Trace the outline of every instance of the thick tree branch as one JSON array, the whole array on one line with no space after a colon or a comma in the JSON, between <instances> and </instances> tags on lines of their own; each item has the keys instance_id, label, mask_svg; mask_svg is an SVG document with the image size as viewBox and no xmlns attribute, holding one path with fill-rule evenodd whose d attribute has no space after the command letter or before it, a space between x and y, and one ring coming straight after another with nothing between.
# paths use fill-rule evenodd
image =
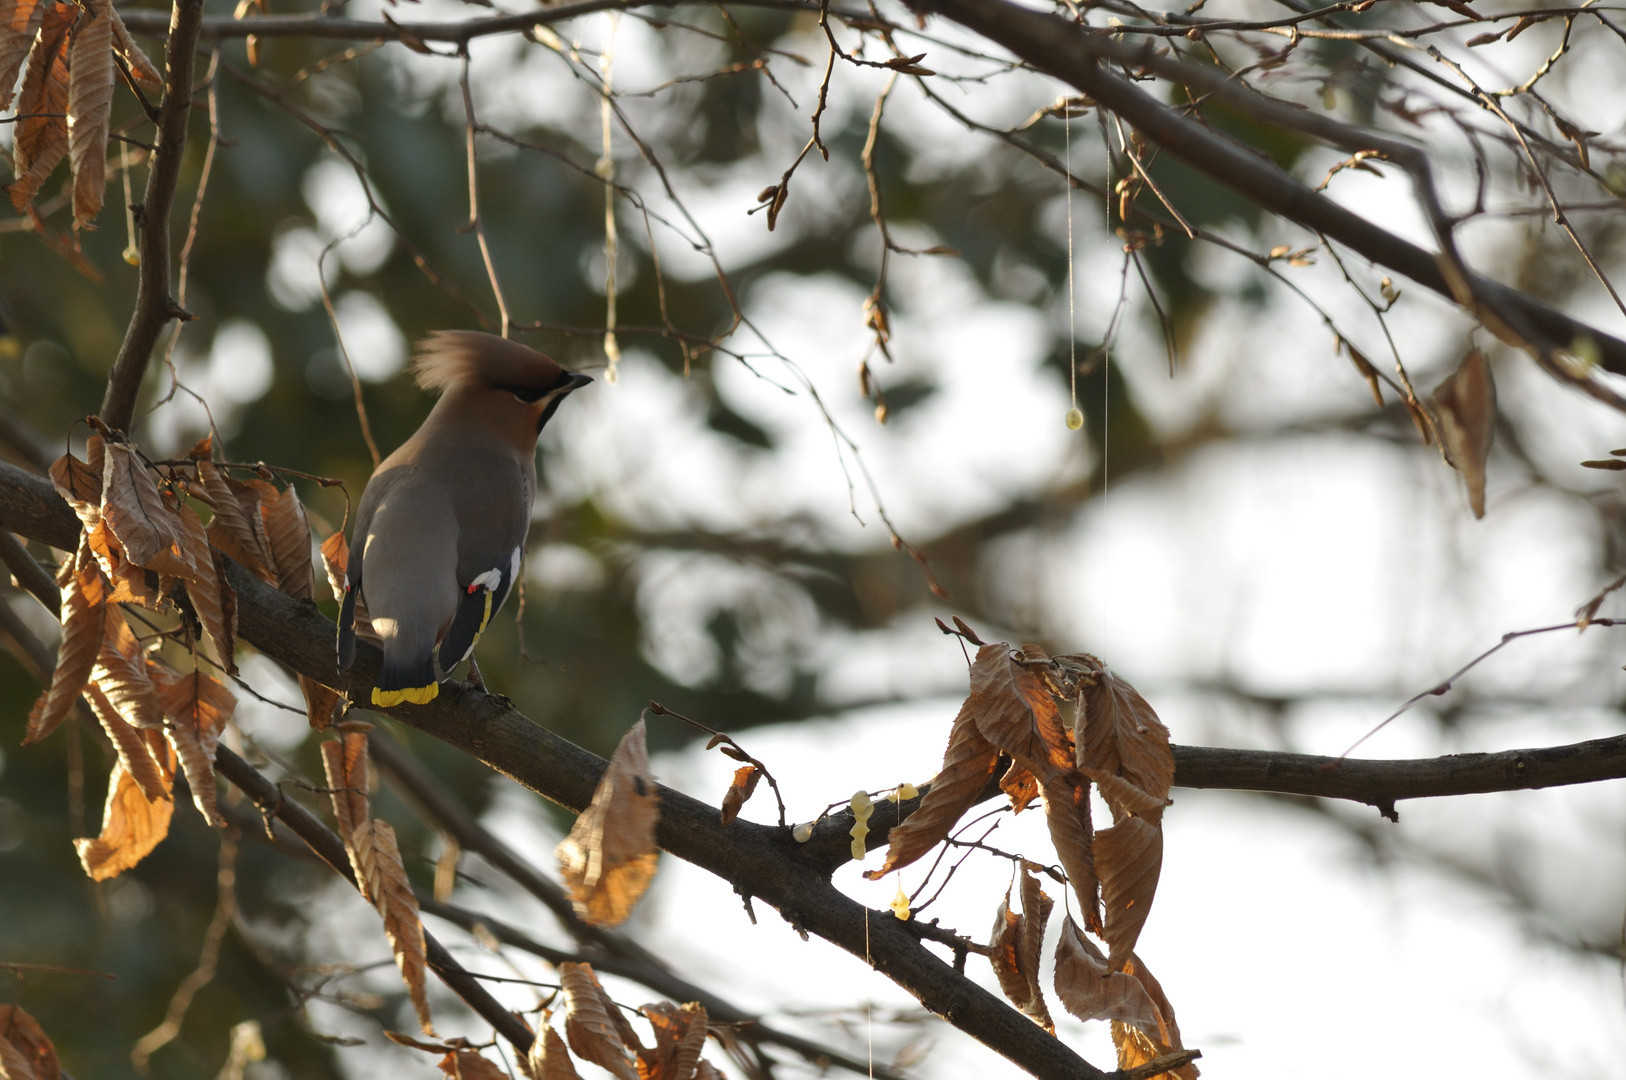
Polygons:
<instances>
[{"instance_id":1,"label":"thick tree branch","mask_svg":"<svg viewBox=\"0 0 1626 1080\"><path fill-rule=\"evenodd\" d=\"M375 730L369 738L373 761L424 816L453 837L464 851L477 853L543 903L584 949L575 954L552 950L510 928L498 928L488 919L448 904L426 903L423 909L467 928L476 920L489 926L499 939L558 963L552 952L568 960L587 960L598 970L628 978L676 1002L698 1001L715 1022L740 1025L738 1036L748 1044L774 1044L814 1061L832 1064L857 1073L871 1073L886 1080L896 1080L901 1074L845 1055L825 1045L762 1024L757 1016L677 975L657 957L623 934L580 921L563 889L481 825L471 812L409 751L383 731Z\"/></svg>"},{"instance_id":2,"label":"thick tree branch","mask_svg":"<svg viewBox=\"0 0 1626 1080\"><path fill-rule=\"evenodd\" d=\"M173 318L184 316L170 292L170 217L184 154L191 105L195 50L201 24L202 0L174 0L168 31L165 72L165 89L159 111L157 139L143 202L135 208L139 229L140 270L134 312L110 373L100 412L101 419L112 429L129 430L141 384L161 329Z\"/></svg>"}]
</instances>

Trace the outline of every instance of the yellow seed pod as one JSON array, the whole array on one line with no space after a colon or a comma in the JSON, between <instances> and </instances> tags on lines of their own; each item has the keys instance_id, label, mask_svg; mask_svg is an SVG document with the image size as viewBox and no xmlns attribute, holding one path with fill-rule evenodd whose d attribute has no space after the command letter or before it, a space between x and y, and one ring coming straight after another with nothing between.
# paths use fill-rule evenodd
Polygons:
<instances>
[{"instance_id":1,"label":"yellow seed pod","mask_svg":"<svg viewBox=\"0 0 1626 1080\"><path fill-rule=\"evenodd\" d=\"M890 905L891 910L898 919L906 921L912 916L909 904L909 898L902 888L900 879L896 895Z\"/></svg>"},{"instance_id":2,"label":"yellow seed pod","mask_svg":"<svg viewBox=\"0 0 1626 1080\"><path fill-rule=\"evenodd\" d=\"M811 837L815 823L810 822L806 822L796 825L793 829L793 838L799 843L806 843Z\"/></svg>"},{"instance_id":3,"label":"yellow seed pod","mask_svg":"<svg viewBox=\"0 0 1626 1080\"><path fill-rule=\"evenodd\" d=\"M856 821L850 832L852 839L851 849L854 860L862 861L867 853L864 841L869 831L867 822L873 813L874 805L867 792L860 790L851 799L849 805Z\"/></svg>"},{"instance_id":4,"label":"yellow seed pod","mask_svg":"<svg viewBox=\"0 0 1626 1080\"><path fill-rule=\"evenodd\" d=\"M1065 416L1065 423L1070 430L1076 431L1082 429L1084 422L1084 417L1080 409L1074 407L1069 409Z\"/></svg>"},{"instance_id":5,"label":"yellow seed pod","mask_svg":"<svg viewBox=\"0 0 1626 1080\"><path fill-rule=\"evenodd\" d=\"M132 266L138 266L140 263L140 257L139 250L132 244L124 249L122 256L125 262Z\"/></svg>"}]
</instances>

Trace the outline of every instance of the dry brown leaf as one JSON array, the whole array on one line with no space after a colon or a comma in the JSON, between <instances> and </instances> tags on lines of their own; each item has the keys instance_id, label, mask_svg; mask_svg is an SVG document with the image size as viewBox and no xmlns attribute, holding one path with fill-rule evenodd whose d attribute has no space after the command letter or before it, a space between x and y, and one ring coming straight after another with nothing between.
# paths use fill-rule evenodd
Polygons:
<instances>
[{"instance_id":1,"label":"dry brown leaf","mask_svg":"<svg viewBox=\"0 0 1626 1080\"><path fill-rule=\"evenodd\" d=\"M1052 781L1072 771L1075 762L1070 739L1062 723L1059 709L1042 673L1048 658L1038 646L1028 645L1015 654L1007 643L995 643L980 647L972 667L970 701L979 731L987 740L1034 773L1040 780Z\"/></svg>"},{"instance_id":2,"label":"dry brown leaf","mask_svg":"<svg viewBox=\"0 0 1626 1080\"><path fill-rule=\"evenodd\" d=\"M1156 1007L1164 1025L1158 1037L1158 1045L1154 1047L1160 1055L1179 1051L1184 1049L1174 1011L1158 980L1146 968L1138 954L1133 954L1125 968L1125 973L1139 980ZM1196 1080L1200 1073L1194 1062L1162 1075L1175 1077L1179 1080Z\"/></svg>"},{"instance_id":3,"label":"dry brown leaf","mask_svg":"<svg viewBox=\"0 0 1626 1080\"><path fill-rule=\"evenodd\" d=\"M75 847L86 873L94 880L101 881L113 877L136 865L167 835L174 808L173 801L166 797L150 801L126 768L122 759L115 763L110 779L101 832L97 838L75 840Z\"/></svg>"},{"instance_id":4,"label":"dry brown leaf","mask_svg":"<svg viewBox=\"0 0 1626 1080\"><path fill-rule=\"evenodd\" d=\"M307 718L311 729L320 731L330 729L335 718L346 701L345 696L340 692L326 686L300 673L298 680L301 691L307 706Z\"/></svg>"},{"instance_id":5,"label":"dry brown leaf","mask_svg":"<svg viewBox=\"0 0 1626 1080\"><path fill-rule=\"evenodd\" d=\"M425 940L416 898L402 863L393 826L381 819L374 819L371 826L372 846L376 861L377 904L383 916L385 930L423 1031L431 1036L434 1032L425 986L427 964Z\"/></svg>"},{"instance_id":6,"label":"dry brown leaf","mask_svg":"<svg viewBox=\"0 0 1626 1080\"><path fill-rule=\"evenodd\" d=\"M1055 990L1065 1009L1080 1020L1108 1019L1127 1023L1150 1030L1155 1037L1162 1031L1163 1021L1154 1003L1141 982L1132 976L1111 970L1106 959L1081 933L1070 917L1065 917L1055 953Z\"/></svg>"},{"instance_id":7,"label":"dry brown leaf","mask_svg":"<svg viewBox=\"0 0 1626 1080\"><path fill-rule=\"evenodd\" d=\"M999 782L1001 790L1009 797L1013 813L1020 813L1039 797L1039 785L1031 770L1020 763L1013 760L1010 766L1002 776Z\"/></svg>"},{"instance_id":8,"label":"dry brown leaf","mask_svg":"<svg viewBox=\"0 0 1626 1080\"><path fill-rule=\"evenodd\" d=\"M61 601L62 636L51 684L38 700L30 713L23 744L30 745L48 736L67 715L92 674L106 630L105 587L99 568L81 540L79 553L65 559L58 573Z\"/></svg>"},{"instance_id":9,"label":"dry brown leaf","mask_svg":"<svg viewBox=\"0 0 1626 1080\"><path fill-rule=\"evenodd\" d=\"M105 632L99 656L90 677L122 717L136 728L163 729L164 713L148 673L148 661L139 641L129 627L121 609L113 603L105 606Z\"/></svg>"},{"instance_id":10,"label":"dry brown leaf","mask_svg":"<svg viewBox=\"0 0 1626 1080\"><path fill-rule=\"evenodd\" d=\"M679 1007L665 1001L643 1006L640 1012L650 1023L656 1039L656 1047L638 1050L638 1072L641 1080L691 1080L699 1062L707 1032L707 1012L699 1003L689 1003Z\"/></svg>"},{"instance_id":11,"label":"dry brown leaf","mask_svg":"<svg viewBox=\"0 0 1626 1080\"><path fill-rule=\"evenodd\" d=\"M1156 798L1124 778L1096 769L1086 767L1080 771L1099 787L1103 799L1107 802L1115 820L1130 815L1138 816L1154 823L1160 822L1164 808L1170 804L1170 800Z\"/></svg>"},{"instance_id":12,"label":"dry brown leaf","mask_svg":"<svg viewBox=\"0 0 1626 1080\"><path fill-rule=\"evenodd\" d=\"M62 1073L54 1045L34 1018L18 1005L0 1005L0 1076L34 1080L61 1080Z\"/></svg>"},{"instance_id":13,"label":"dry brown leaf","mask_svg":"<svg viewBox=\"0 0 1626 1080\"><path fill-rule=\"evenodd\" d=\"M69 33L80 11L75 4L59 3L48 5L33 45L15 111L19 118L14 129L13 164L17 179L6 188L16 211L27 206L68 150L69 142L66 117L69 97Z\"/></svg>"},{"instance_id":14,"label":"dry brown leaf","mask_svg":"<svg viewBox=\"0 0 1626 1080\"><path fill-rule=\"evenodd\" d=\"M237 625L235 593L226 580L223 561L211 547L201 518L191 507L165 492L163 501L171 510L186 564L192 568L189 573L181 574L189 601L216 653L217 658L228 674L236 674L238 670L234 657Z\"/></svg>"},{"instance_id":15,"label":"dry brown leaf","mask_svg":"<svg viewBox=\"0 0 1626 1080\"><path fill-rule=\"evenodd\" d=\"M1480 349L1473 349L1464 356L1454 373L1432 392L1431 405L1438 420L1447 460L1461 472L1466 483L1471 507L1476 518L1483 518L1485 511L1486 464L1494 436L1496 413L1495 387L1488 359Z\"/></svg>"},{"instance_id":16,"label":"dry brown leaf","mask_svg":"<svg viewBox=\"0 0 1626 1080\"><path fill-rule=\"evenodd\" d=\"M70 48L70 89L67 113L71 163L74 180L74 227L79 229L90 223L102 207L106 181L106 159L110 112L116 74L113 51L114 23L111 0L80 0L86 12L75 27Z\"/></svg>"},{"instance_id":17,"label":"dry brown leaf","mask_svg":"<svg viewBox=\"0 0 1626 1080\"><path fill-rule=\"evenodd\" d=\"M1023 918L1018 944L1018 958L1021 971L1028 982L1030 991L1029 1003L1022 1009L1049 1033L1055 1034L1055 1027L1046 1004L1040 980L1042 946L1046 927L1055 903L1043 890L1036 876L1023 864L1020 873L1020 893L1023 910Z\"/></svg>"},{"instance_id":18,"label":"dry brown leaf","mask_svg":"<svg viewBox=\"0 0 1626 1080\"><path fill-rule=\"evenodd\" d=\"M438 1064L439 1069L447 1076L463 1080L511 1080L509 1074L477 1052L459 1049L449 1052Z\"/></svg>"},{"instance_id":19,"label":"dry brown leaf","mask_svg":"<svg viewBox=\"0 0 1626 1080\"><path fill-rule=\"evenodd\" d=\"M109 443L104 450L104 466L102 516L128 561L142 567L183 579L199 573L182 544L186 528L177 517L173 506L163 499L150 473L129 444Z\"/></svg>"},{"instance_id":20,"label":"dry brown leaf","mask_svg":"<svg viewBox=\"0 0 1626 1080\"><path fill-rule=\"evenodd\" d=\"M320 550L327 578L336 602L343 604L349 552L346 539L342 531L336 531L320 544Z\"/></svg>"},{"instance_id":21,"label":"dry brown leaf","mask_svg":"<svg viewBox=\"0 0 1626 1080\"><path fill-rule=\"evenodd\" d=\"M703 1059L698 1063L693 1080L725 1080L722 1074L709 1062Z\"/></svg>"},{"instance_id":22,"label":"dry brown leaf","mask_svg":"<svg viewBox=\"0 0 1626 1080\"><path fill-rule=\"evenodd\" d=\"M1118 970L1131 954L1153 902L1161 868L1163 841L1161 827L1138 817L1126 817L1115 825L1098 833L1095 838L1096 865L1101 879L1104 919L1103 938L1110 947L1110 968Z\"/></svg>"},{"instance_id":23,"label":"dry brown leaf","mask_svg":"<svg viewBox=\"0 0 1626 1080\"><path fill-rule=\"evenodd\" d=\"M340 739L321 742L321 749L325 773L339 834L344 841L358 885L365 896L376 904L378 895L372 884L376 878L375 860L371 835L370 792L371 782L367 735L362 731L347 731Z\"/></svg>"},{"instance_id":24,"label":"dry brown leaf","mask_svg":"<svg viewBox=\"0 0 1626 1080\"><path fill-rule=\"evenodd\" d=\"M760 771L753 765L746 764L738 768L721 804L721 823L726 825L735 820L746 801L751 797L761 777Z\"/></svg>"},{"instance_id":25,"label":"dry brown leaf","mask_svg":"<svg viewBox=\"0 0 1626 1080\"><path fill-rule=\"evenodd\" d=\"M185 773L196 806L212 825L223 827L225 823L218 810L214 758L220 737L235 710L236 699L224 685L196 670L189 674L178 674L161 665L153 664L149 669L158 698L171 722L166 733Z\"/></svg>"},{"instance_id":26,"label":"dry brown leaf","mask_svg":"<svg viewBox=\"0 0 1626 1080\"><path fill-rule=\"evenodd\" d=\"M0 111L7 109L11 102L18 75L33 43L40 24L51 0L0 0Z\"/></svg>"},{"instance_id":27,"label":"dry brown leaf","mask_svg":"<svg viewBox=\"0 0 1626 1080\"><path fill-rule=\"evenodd\" d=\"M251 503L247 506L238 491L244 487L231 480L210 460L199 460L196 465L197 480L188 484L189 491L213 508L213 516L207 531L209 543L270 584L277 581L273 560L258 509L258 493L249 488Z\"/></svg>"},{"instance_id":28,"label":"dry brown leaf","mask_svg":"<svg viewBox=\"0 0 1626 1080\"><path fill-rule=\"evenodd\" d=\"M642 1049L630 1027L618 1008L606 994L589 964L567 962L559 965L558 973L568 1006L565 1030L570 1049L580 1058L602 1067L621 1080L640 1080L629 1050Z\"/></svg>"},{"instance_id":29,"label":"dry brown leaf","mask_svg":"<svg viewBox=\"0 0 1626 1080\"><path fill-rule=\"evenodd\" d=\"M1161 803L1166 801L1172 784L1174 765L1168 730L1142 696L1132 686L1109 671L1093 657L1079 657L1095 670L1094 686L1087 683L1081 688L1079 721L1083 733L1078 740L1076 764L1082 769L1093 769L1110 776L1121 776Z\"/></svg>"},{"instance_id":30,"label":"dry brown leaf","mask_svg":"<svg viewBox=\"0 0 1626 1080\"><path fill-rule=\"evenodd\" d=\"M567 1050L564 1040L552 1026L544 1021L542 1031L534 1041L528 1055L528 1064L533 1080L582 1080Z\"/></svg>"},{"instance_id":31,"label":"dry brown leaf","mask_svg":"<svg viewBox=\"0 0 1626 1080\"><path fill-rule=\"evenodd\" d=\"M262 496L261 512L277 575L279 590L298 599L308 599L314 596L314 578L311 555L312 538L307 514L294 489L291 485L280 492Z\"/></svg>"},{"instance_id":32,"label":"dry brown leaf","mask_svg":"<svg viewBox=\"0 0 1626 1080\"><path fill-rule=\"evenodd\" d=\"M70 453L59 458L49 467L49 474L56 489L75 511L86 529L94 528L101 520L101 502L103 463L103 441L99 435L92 434L87 441L87 461L81 461ZM1 11L6 0L0 0Z\"/></svg>"},{"instance_id":33,"label":"dry brown leaf","mask_svg":"<svg viewBox=\"0 0 1626 1080\"><path fill-rule=\"evenodd\" d=\"M640 718L619 743L587 809L579 816L568 837L557 846L555 855L579 916L593 925L616 926L625 920L655 875L657 860L654 837L659 814L659 793L649 770L644 721Z\"/></svg>"},{"instance_id":34,"label":"dry brown leaf","mask_svg":"<svg viewBox=\"0 0 1626 1080\"><path fill-rule=\"evenodd\" d=\"M1047 824L1058 857L1081 908L1086 927L1094 931L1101 930L1100 902L1093 829L1088 786L1073 779L1054 784L1041 784L1041 797Z\"/></svg>"},{"instance_id":35,"label":"dry brown leaf","mask_svg":"<svg viewBox=\"0 0 1626 1080\"><path fill-rule=\"evenodd\" d=\"M150 91L161 93L164 88L164 78L146 54L135 42L116 8L111 8L114 37L114 48L125 60L133 77ZM209 442L206 436L204 443ZM204 456L208 453L206 448Z\"/></svg>"},{"instance_id":36,"label":"dry brown leaf","mask_svg":"<svg viewBox=\"0 0 1626 1080\"><path fill-rule=\"evenodd\" d=\"M947 837L959 819L975 802L997 767L999 752L978 730L973 710L973 698L968 698L954 720L942 766L914 812L890 832L887 853L881 869L866 872L867 879L876 880L895 870L913 863Z\"/></svg>"},{"instance_id":37,"label":"dry brown leaf","mask_svg":"<svg viewBox=\"0 0 1626 1080\"><path fill-rule=\"evenodd\" d=\"M1001 900L997 909L989 944L995 951L989 958L1002 991L1015 1006L1025 1010L1031 1000L1031 984L1022 971L1020 945L1022 935L1023 917L1011 909L1009 892Z\"/></svg>"},{"instance_id":38,"label":"dry brown leaf","mask_svg":"<svg viewBox=\"0 0 1626 1080\"><path fill-rule=\"evenodd\" d=\"M151 801L168 800L172 777L166 776L157 759L168 754L156 755L141 731L128 724L99 689L92 683L84 691L93 712L111 741L126 770Z\"/></svg>"}]
</instances>

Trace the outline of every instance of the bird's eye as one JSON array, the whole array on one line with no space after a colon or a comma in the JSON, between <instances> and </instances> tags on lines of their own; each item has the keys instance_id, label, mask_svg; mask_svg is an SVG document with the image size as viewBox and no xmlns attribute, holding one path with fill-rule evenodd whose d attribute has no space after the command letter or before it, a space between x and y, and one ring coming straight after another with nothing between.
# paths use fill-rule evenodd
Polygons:
<instances>
[{"instance_id":1,"label":"bird's eye","mask_svg":"<svg viewBox=\"0 0 1626 1080\"><path fill-rule=\"evenodd\" d=\"M495 388L508 392L522 402L533 403L537 401L548 392L547 389L531 387L504 385Z\"/></svg>"}]
</instances>

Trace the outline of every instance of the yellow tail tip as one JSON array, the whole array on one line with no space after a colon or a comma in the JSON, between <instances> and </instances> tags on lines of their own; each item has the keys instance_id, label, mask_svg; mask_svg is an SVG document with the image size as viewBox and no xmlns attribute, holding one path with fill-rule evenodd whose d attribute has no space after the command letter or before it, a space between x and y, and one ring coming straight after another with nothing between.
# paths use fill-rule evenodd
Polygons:
<instances>
[{"instance_id":1,"label":"yellow tail tip","mask_svg":"<svg viewBox=\"0 0 1626 1080\"><path fill-rule=\"evenodd\" d=\"M376 687L371 690L371 702L376 706L384 708L395 706L404 702L422 705L434 700L438 696L439 686L437 682L423 687L394 690L382 690Z\"/></svg>"}]
</instances>

